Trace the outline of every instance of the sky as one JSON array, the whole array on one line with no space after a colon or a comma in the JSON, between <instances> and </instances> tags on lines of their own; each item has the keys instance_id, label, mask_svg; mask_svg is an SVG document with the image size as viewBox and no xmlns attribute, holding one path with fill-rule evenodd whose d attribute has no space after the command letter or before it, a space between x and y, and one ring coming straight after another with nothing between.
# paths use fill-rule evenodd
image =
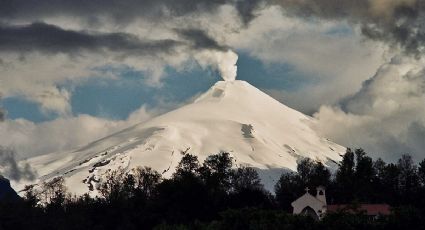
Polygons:
<instances>
[{"instance_id":1,"label":"sky","mask_svg":"<svg viewBox=\"0 0 425 230\"><path fill-rule=\"evenodd\" d=\"M49 1L7 0L0 3L0 150L9 154L12 149L17 159L72 149L137 123L142 122L190 102L220 79L233 77L234 65L238 66L236 79L247 81L283 103L317 119L315 129L324 136L344 146L364 149L374 157L392 161L407 153L419 161L425 157L425 78L423 57L425 50L425 3L420 0L155 0L109 0L75 1L55 0Z\"/></svg>"}]
</instances>

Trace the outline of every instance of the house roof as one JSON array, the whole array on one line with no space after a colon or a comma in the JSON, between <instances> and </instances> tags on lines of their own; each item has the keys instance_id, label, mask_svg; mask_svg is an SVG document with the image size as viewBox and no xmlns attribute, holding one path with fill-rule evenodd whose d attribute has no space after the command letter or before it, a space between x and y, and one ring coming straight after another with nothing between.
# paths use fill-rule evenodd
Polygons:
<instances>
[{"instance_id":1,"label":"house roof","mask_svg":"<svg viewBox=\"0 0 425 230\"><path fill-rule=\"evenodd\" d=\"M327 212L331 212L346 211L352 213L356 211L364 211L366 215L374 216L375 215L389 215L391 212L391 207L387 204L361 204L357 206L353 205L341 204L336 204L334 205L327 205Z\"/></svg>"},{"instance_id":2,"label":"house roof","mask_svg":"<svg viewBox=\"0 0 425 230\"><path fill-rule=\"evenodd\" d=\"M324 203L320 200L316 198L317 197L311 195L311 194L307 192L296 200L291 203L291 204L293 207L298 204L307 204L318 203L320 205L324 205Z\"/></svg>"}]
</instances>

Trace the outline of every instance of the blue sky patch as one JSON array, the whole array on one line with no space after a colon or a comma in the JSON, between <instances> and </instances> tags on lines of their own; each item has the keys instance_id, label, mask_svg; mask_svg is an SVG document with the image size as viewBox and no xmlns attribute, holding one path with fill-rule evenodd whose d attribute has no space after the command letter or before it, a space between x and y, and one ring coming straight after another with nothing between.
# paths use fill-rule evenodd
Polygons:
<instances>
[{"instance_id":1,"label":"blue sky patch","mask_svg":"<svg viewBox=\"0 0 425 230\"><path fill-rule=\"evenodd\" d=\"M100 72L116 74L116 79L93 77L77 84L68 82L58 86L66 88L72 91L71 105L73 115L84 114L111 119L126 119L130 113L144 105L148 107L155 107L161 103L183 103L194 96L207 90L217 81L221 80L218 72L210 68L202 69L197 63L189 63L187 68L178 71L170 67L166 67L166 76L162 80L161 87L153 87L145 82L147 74L124 66L114 67L104 66L95 69ZM265 64L259 60L250 56L244 52L240 52L238 63L238 74L237 79L244 80L261 89L276 89L294 91L307 84L311 84L311 78L298 72L288 64ZM36 122L48 121L58 117L54 114L46 114L41 112L38 104L17 97L3 99L3 104L8 113L8 119L24 118Z\"/></svg>"}]
</instances>

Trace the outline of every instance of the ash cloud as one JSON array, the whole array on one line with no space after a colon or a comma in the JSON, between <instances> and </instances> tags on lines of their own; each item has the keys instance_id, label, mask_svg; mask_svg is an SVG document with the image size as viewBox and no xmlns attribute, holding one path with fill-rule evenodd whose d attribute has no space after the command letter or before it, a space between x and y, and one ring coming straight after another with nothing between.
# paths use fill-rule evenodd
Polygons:
<instances>
[{"instance_id":1,"label":"ash cloud","mask_svg":"<svg viewBox=\"0 0 425 230\"><path fill-rule=\"evenodd\" d=\"M209 66L213 66L220 72L220 76L226 81L231 81L236 79L237 72L237 68L236 63L239 56L234 52L228 46L221 45L204 31L196 28L191 29L175 29L176 33L181 37L186 40L190 42L190 46L192 50L198 51L194 56L200 65L204 67Z\"/></svg>"},{"instance_id":2,"label":"ash cloud","mask_svg":"<svg viewBox=\"0 0 425 230\"><path fill-rule=\"evenodd\" d=\"M9 148L4 147L0 146L0 172L6 177L12 180L18 181L23 180L33 180L36 178L36 174L29 164L21 165L19 165L15 157L15 151Z\"/></svg>"},{"instance_id":3,"label":"ash cloud","mask_svg":"<svg viewBox=\"0 0 425 230\"><path fill-rule=\"evenodd\" d=\"M72 1L57 0L49 1L0 1L0 52L8 61L7 67L0 62L0 68L6 70L5 79L17 78L17 81L7 80L2 90L8 97L15 92L23 92L25 99L38 103L44 112L54 112L61 116L69 116L72 109L69 103L72 92L58 89L57 85L67 81L73 82L93 76L108 76L97 71L96 67L104 65L128 66L146 74L145 81L148 86L161 86L161 77L165 76L165 66L181 66L198 52L210 51L225 52L229 49L218 42L200 26L200 20L220 14L223 10L222 6L235 6L237 0L168 0L164 1L144 0L140 1L128 0L84 1L80 0ZM32 76L32 70L26 72L26 68L33 68L32 65L39 65L38 74L46 80L41 81ZM236 16L248 15L256 7L252 6L242 10L236 9ZM52 88L60 97L44 96L45 92L51 92ZM219 60L208 58L216 62L206 64L217 67ZM235 30L241 26L237 20ZM184 19L184 24L174 23ZM56 71L65 67L67 71ZM175 27L180 27L176 35ZM52 61L44 61L45 58Z\"/></svg>"},{"instance_id":4,"label":"ash cloud","mask_svg":"<svg viewBox=\"0 0 425 230\"><path fill-rule=\"evenodd\" d=\"M83 18L89 23L95 24L100 22L103 17L109 18L119 24L129 23L137 18L142 18L154 20L165 20L168 18L183 16L192 14L197 15L205 13L214 13L223 5L233 5L237 10L242 22L247 23L254 18L254 12L262 0L163 0L159 1L155 0L90 0L92 1L78 0L70 1L64 0L42 1L15 0L13 1L0 1L0 19L15 20L37 20L44 18L58 16L67 16Z\"/></svg>"},{"instance_id":5,"label":"ash cloud","mask_svg":"<svg viewBox=\"0 0 425 230\"><path fill-rule=\"evenodd\" d=\"M80 31L66 30L54 25L50 25L42 22L38 22L22 26L4 25L0 25L0 51L25 53L35 51L51 54L61 53L76 54L82 51L96 52L105 51L121 52L127 55L152 55L160 53L168 53L173 52L175 48L182 44L178 41L169 39L153 41L140 39L135 35L124 33L91 33L84 31Z\"/></svg>"},{"instance_id":6,"label":"ash cloud","mask_svg":"<svg viewBox=\"0 0 425 230\"><path fill-rule=\"evenodd\" d=\"M199 50L205 49L221 51L226 51L230 48L225 46L221 45L204 31L200 29L192 28L194 29L175 29L175 30L179 36L186 40L187 40L191 43L191 47L194 49Z\"/></svg>"},{"instance_id":7,"label":"ash cloud","mask_svg":"<svg viewBox=\"0 0 425 230\"><path fill-rule=\"evenodd\" d=\"M163 1L149 0L143 0L139 1L133 0L98 0L86 1L82 0L68 1L64 0L42 1L35 1L17 0L15 1L3 1L0 5L0 17L11 19L36 19L42 17L48 17L58 15L75 16L87 18L89 20L96 20L96 17L106 16L111 18L118 23L126 23L138 17L150 17L161 18L167 15L175 16L179 16L191 13L205 11L212 11L227 1L223 0L201 0L197 1L191 0L167 0Z\"/></svg>"},{"instance_id":8,"label":"ash cloud","mask_svg":"<svg viewBox=\"0 0 425 230\"><path fill-rule=\"evenodd\" d=\"M273 3L281 5L289 15L301 17L315 17L330 20L338 20L345 19L350 22L361 26L362 34L368 38L385 42L395 47L400 47L407 53L418 57L425 53L425 2L421 0L340 0L272 0Z\"/></svg>"},{"instance_id":9,"label":"ash cloud","mask_svg":"<svg viewBox=\"0 0 425 230\"><path fill-rule=\"evenodd\" d=\"M239 16L243 24L246 26L254 19L258 16L254 13L260 8L264 1L262 0L240 0L236 1L235 6L239 14Z\"/></svg>"},{"instance_id":10,"label":"ash cloud","mask_svg":"<svg viewBox=\"0 0 425 230\"><path fill-rule=\"evenodd\" d=\"M85 22L85 28L96 28L106 22L120 25L126 25L138 19L158 23L169 21L182 16L197 17L204 14L215 13L221 7L225 5L233 6L236 10L242 24L246 25L256 17L255 12L264 0L166 0L162 1L150 0L98 0L86 1L82 0L68 1L63 0L43 1L35 1L18 0L14 1L0 1L0 51L40 51L52 53L59 52L70 53L77 53L82 49L92 51L102 49L116 50L134 54L162 52L172 51L180 43L171 39L155 41L149 41L141 40L132 34L124 33L90 33L86 31L78 31L66 30L57 26L41 22L55 17L76 18ZM209 36L201 28L177 30L181 37L194 42L194 49L205 48L225 51L228 48L222 47ZM24 25L13 25L17 22Z\"/></svg>"},{"instance_id":11,"label":"ash cloud","mask_svg":"<svg viewBox=\"0 0 425 230\"><path fill-rule=\"evenodd\" d=\"M3 122L5 120L6 116L6 112L1 106L1 104L0 105L0 122ZM1 93L0 95L0 104L1 102L1 98L2 100Z\"/></svg>"},{"instance_id":12,"label":"ash cloud","mask_svg":"<svg viewBox=\"0 0 425 230\"><path fill-rule=\"evenodd\" d=\"M136 1L132 0L102 0L85 1L81 0L69 1L62 0L44 1L34 1L16 0L16 1L0 1L0 52L8 52L21 54L32 52L40 52L44 54L52 54L61 53L84 56L83 51L92 52L112 51L120 55L118 59L129 56L159 56L158 60L163 60L165 55L171 58L179 59L176 49L183 47L189 53L207 50L227 52L230 48L220 44L202 28L180 28L174 30L181 40L168 39L158 40L149 40L135 35L138 31L132 31L120 34L120 28L124 28L131 23L139 21L158 24L165 23L184 17L190 27L198 24L197 20L206 16L219 12L223 6L232 6L240 20L238 26L233 28L236 33L240 26L248 25L256 16L255 11L259 9L264 0L168 0L161 1L151 0ZM71 30L62 28L57 25L47 24L42 21L53 23L58 17L66 20L76 21L83 30ZM95 32L104 25L110 25L119 32ZM163 32L167 30L165 25ZM174 63L175 59L169 61Z\"/></svg>"}]
</instances>

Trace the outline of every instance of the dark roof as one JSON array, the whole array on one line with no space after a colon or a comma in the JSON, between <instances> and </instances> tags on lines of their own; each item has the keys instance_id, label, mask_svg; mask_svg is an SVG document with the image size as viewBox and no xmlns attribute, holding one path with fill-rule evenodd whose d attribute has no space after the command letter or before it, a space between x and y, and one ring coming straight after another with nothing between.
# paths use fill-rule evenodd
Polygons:
<instances>
[{"instance_id":1,"label":"dark roof","mask_svg":"<svg viewBox=\"0 0 425 230\"><path fill-rule=\"evenodd\" d=\"M387 204L364 204L354 205L340 204L337 204L333 205L327 205L327 212L333 213L331 212L346 211L352 213L356 211L365 212L366 215L374 216L377 215L389 215L391 212L391 207Z\"/></svg>"}]
</instances>

